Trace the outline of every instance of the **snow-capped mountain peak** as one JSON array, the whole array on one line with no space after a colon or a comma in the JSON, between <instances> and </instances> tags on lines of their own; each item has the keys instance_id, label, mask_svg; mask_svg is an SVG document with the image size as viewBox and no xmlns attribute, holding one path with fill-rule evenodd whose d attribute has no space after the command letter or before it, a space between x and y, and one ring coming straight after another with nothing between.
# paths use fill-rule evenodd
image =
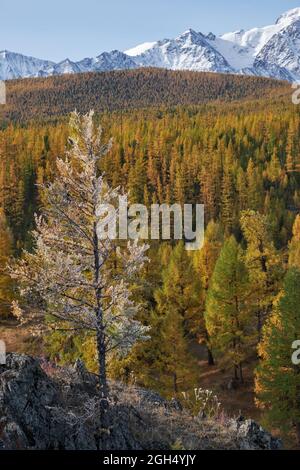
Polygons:
<instances>
[{"instance_id":1,"label":"snow-capped mountain peak","mask_svg":"<svg viewBox=\"0 0 300 470\"><path fill-rule=\"evenodd\" d=\"M284 23L286 25L291 23L300 19L300 7L296 7L298 8L291 9L284 13L277 19L276 24L282 24Z\"/></svg>"},{"instance_id":2,"label":"snow-capped mountain peak","mask_svg":"<svg viewBox=\"0 0 300 470\"><path fill-rule=\"evenodd\" d=\"M5 80L13 78L36 77L38 76L47 69L54 65L54 63L50 61L38 59L9 51L3 50L0 54L0 79Z\"/></svg>"},{"instance_id":3,"label":"snow-capped mountain peak","mask_svg":"<svg viewBox=\"0 0 300 470\"><path fill-rule=\"evenodd\" d=\"M176 40L183 40L188 39L190 40L197 39L199 34L202 34L197 32L191 28L190 28L186 30L177 37Z\"/></svg>"},{"instance_id":4,"label":"snow-capped mountain peak","mask_svg":"<svg viewBox=\"0 0 300 470\"><path fill-rule=\"evenodd\" d=\"M145 42L124 52L117 51L103 52L96 57L86 58L78 62L74 62L70 59L66 59L58 63L26 56L4 50L0 52L0 79L6 79L55 75L94 71L103 71L131 69L141 67L158 67L176 70L207 71L221 73L232 73L265 76L289 80L300 80L300 7L284 12L273 25L253 28L249 30L241 29L218 37L212 32L206 35L193 29L188 29L173 39L165 39L152 42Z\"/></svg>"},{"instance_id":5,"label":"snow-capped mountain peak","mask_svg":"<svg viewBox=\"0 0 300 470\"><path fill-rule=\"evenodd\" d=\"M227 33L221 36L222 39L235 43L243 47L249 48L253 57L253 58L257 55L273 36L277 34L282 30L286 28L296 21L300 19L300 7L288 11L284 13L277 19L275 24L262 27L258 27L247 30L242 29L231 33Z\"/></svg>"},{"instance_id":6,"label":"snow-capped mountain peak","mask_svg":"<svg viewBox=\"0 0 300 470\"><path fill-rule=\"evenodd\" d=\"M109 52L105 52L97 56L95 64L94 62L93 71L105 71L125 69L131 69L136 68L136 63L129 56L124 53L117 50Z\"/></svg>"},{"instance_id":7,"label":"snow-capped mountain peak","mask_svg":"<svg viewBox=\"0 0 300 470\"><path fill-rule=\"evenodd\" d=\"M64 74L68 74L79 73L80 71L80 69L76 63L71 61L69 58L66 59L56 65L55 65L54 69L53 74L57 75Z\"/></svg>"},{"instance_id":8,"label":"snow-capped mountain peak","mask_svg":"<svg viewBox=\"0 0 300 470\"><path fill-rule=\"evenodd\" d=\"M165 39L152 44L151 47L141 48L142 52L135 56L131 56L140 67L161 67L174 70L216 71L217 70L224 73L233 71L227 61L214 47L210 42L208 38L201 33L189 28L184 32L174 39Z\"/></svg>"}]
</instances>

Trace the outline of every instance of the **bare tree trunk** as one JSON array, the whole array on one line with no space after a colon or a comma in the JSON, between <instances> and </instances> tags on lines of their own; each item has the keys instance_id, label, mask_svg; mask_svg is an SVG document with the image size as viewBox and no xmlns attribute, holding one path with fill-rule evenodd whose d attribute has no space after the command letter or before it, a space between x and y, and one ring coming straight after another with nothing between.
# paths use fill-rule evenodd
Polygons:
<instances>
[{"instance_id":1,"label":"bare tree trunk","mask_svg":"<svg viewBox=\"0 0 300 470\"><path fill-rule=\"evenodd\" d=\"M175 397L177 397L178 391L177 379L177 375L176 372L174 372L173 377L173 381L174 389Z\"/></svg>"},{"instance_id":2,"label":"bare tree trunk","mask_svg":"<svg viewBox=\"0 0 300 470\"><path fill-rule=\"evenodd\" d=\"M107 382L106 369L106 339L104 323L103 318L103 314L101 298L101 288L99 287L100 273L99 248L99 243L98 239L96 223L94 225L94 275L96 287L95 293L96 297L97 305L96 315L97 323L97 351L98 355L99 375L99 381L100 395L102 399L107 401L109 390Z\"/></svg>"},{"instance_id":3,"label":"bare tree trunk","mask_svg":"<svg viewBox=\"0 0 300 470\"><path fill-rule=\"evenodd\" d=\"M206 345L207 351L208 365L210 366L214 366L215 364L215 363L212 351L209 346L209 335L207 330L205 327L205 333Z\"/></svg>"},{"instance_id":4,"label":"bare tree trunk","mask_svg":"<svg viewBox=\"0 0 300 470\"><path fill-rule=\"evenodd\" d=\"M262 338L261 337L263 323L262 320L262 314L259 310L257 313L257 328L258 338L258 342L260 342Z\"/></svg>"},{"instance_id":5,"label":"bare tree trunk","mask_svg":"<svg viewBox=\"0 0 300 470\"><path fill-rule=\"evenodd\" d=\"M100 395L102 399L107 399L108 397L109 391L107 382L106 369L106 353L105 336L103 332L99 331L97 333L97 347L99 367L99 379Z\"/></svg>"},{"instance_id":6,"label":"bare tree trunk","mask_svg":"<svg viewBox=\"0 0 300 470\"><path fill-rule=\"evenodd\" d=\"M208 365L210 366L214 366L215 364L214 358L211 350L207 345L207 351L208 361Z\"/></svg>"},{"instance_id":7,"label":"bare tree trunk","mask_svg":"<svg viewBox=\"0 0 300 470\"><path fill-rule=\"evenodd\" d=\"M240 381L243 385L244 381L243 371L243 367L242 363L240 363L239 368Z\"/></svg>"}]
</instances>

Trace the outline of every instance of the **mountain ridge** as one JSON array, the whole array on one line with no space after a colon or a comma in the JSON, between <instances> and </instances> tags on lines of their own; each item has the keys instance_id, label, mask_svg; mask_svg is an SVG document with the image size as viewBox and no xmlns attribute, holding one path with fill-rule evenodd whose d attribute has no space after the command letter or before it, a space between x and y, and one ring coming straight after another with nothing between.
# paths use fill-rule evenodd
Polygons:
<instances>
[{"instance_id":1,"label":"mountain ridge","mask_svg":"<svg viewBox=\"0 0 300 470\"><path fill-rule=\"evenodd\" d=\"M300 7L288 11L282 14L273 25L232 32L217 36L212 32L206 35L191 28L185 31L174 39L166 39L140 44L124 52L116 50L109 52L103 52L95 57L88 57L76 62L68 58L57 63L28 56L4 50L0 52L0 80L7 80L21 78L29 78L102 71L123 70L146 67L163 68L173 70L183 70L261 76L283 80L292 81L300 80Z\"/></svg>"}]
</instances>

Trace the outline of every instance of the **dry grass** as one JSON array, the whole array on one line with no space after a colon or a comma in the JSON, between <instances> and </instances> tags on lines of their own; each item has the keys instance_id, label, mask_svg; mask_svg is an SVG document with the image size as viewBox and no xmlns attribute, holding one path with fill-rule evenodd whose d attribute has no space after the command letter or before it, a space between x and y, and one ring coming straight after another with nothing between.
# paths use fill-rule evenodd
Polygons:
<instances>
[{"instance_id":1,"label":"dry grass","mask_svg":"<svg viewBox=\"0 0 300 470\"><path fill-rule=\"evenodd\" d=\"M206 449L237 449L236 432L231 428L232 420L225 414L221 412L219 416L212 419L202 419L198 417L191 416L187 410L178 411L165 407L163 403L157 403L148 401L146 406L138 387L130 386L123 387L119 384L111 384L112 391L118 398L118 404L131 405L140 415L143 421L149 425L144 428L143 435L143 441L146 442L168 443L169 448L173 448L177 450ZM141 440L141 427L137 426L134 418L129 424L133 435L136 431L136 438Z\"/></svg>"}]
</instances>

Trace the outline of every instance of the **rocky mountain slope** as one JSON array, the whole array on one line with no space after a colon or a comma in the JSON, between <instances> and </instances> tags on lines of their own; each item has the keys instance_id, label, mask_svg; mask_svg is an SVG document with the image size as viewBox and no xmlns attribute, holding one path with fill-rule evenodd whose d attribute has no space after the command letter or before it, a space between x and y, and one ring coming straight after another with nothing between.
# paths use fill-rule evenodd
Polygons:
<instances>
[{"instance_id":1,"label":"rocky mountain slope","mask_svg":"<svg viewBox=\"0 0 300 470\"><path fill-rule=\"evenodd\" d=\"M165 39L154 42L148 42L137 46L124 52L116 51L104 52L94 58L86 58L77 62L66 59L58 63L38 59L7 51L0 52L0 79L5 80L29 77L49 76L85 72L119 70L125 70L142 67L157 67L175 70L203 71L272 77L292 81L300 80L300 8L295 8L281 15L273 25L228 33L218 37L212 33L206 34L189 29L175 39Z\"/></svg>"},{"instance_id":2,"label":"rocky mountain slope","mask_svg":"<svg viewBox=\"0 0 300 470\"><path fill-rule=\"evenodd\" d=\"M169 450L176 446L186 450L209 449L281 449L281 442L273 437L251 420L237 419L207 419L202 416L191 417L176 400L166 401L153 392L135 387L125 387L120 384L111 384L111 396L109 407L104 410L97 396L97 378L89 373L79 360L72 369L60 369L48 363L25 355L8 354L6 366L0 366L0 449L22 449L73 450L77 449L92 450Z\"/></svg>"}]
</instances>

